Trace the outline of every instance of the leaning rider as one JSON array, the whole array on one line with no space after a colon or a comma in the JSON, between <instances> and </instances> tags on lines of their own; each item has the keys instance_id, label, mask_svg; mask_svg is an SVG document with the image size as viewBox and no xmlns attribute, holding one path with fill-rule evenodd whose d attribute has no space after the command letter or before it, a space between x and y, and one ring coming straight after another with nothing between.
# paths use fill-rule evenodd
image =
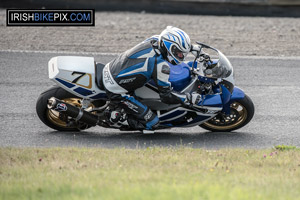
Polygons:
<instances>
[{"instance_id":1,"label":"leaning rider","mask_svg":"<svg viewBox=\"0 0 300 200\"><path fill-rule=\"evenodd\" d=\"M129 115L134 117L137 123L134 125L136 129L144 129L151 130L158 126L159 120L156 114L151 111L147 106L138 101L133 92L144 85L152 79L156 82L160 97L162 102L169 104L183 104L187 103L194 104L200 99L200 95L194 94L185 94L176 92L172 90L171 83L169 82L170 66L179 64L184 60L187 54L191 51L192 47L189 36L179 28L168 26L159 36L157 35L145 40L134 47L121 54L115 59L106 65L103 71L103 84L111 103L124 110Z\"/></svg>"}]
</instances>

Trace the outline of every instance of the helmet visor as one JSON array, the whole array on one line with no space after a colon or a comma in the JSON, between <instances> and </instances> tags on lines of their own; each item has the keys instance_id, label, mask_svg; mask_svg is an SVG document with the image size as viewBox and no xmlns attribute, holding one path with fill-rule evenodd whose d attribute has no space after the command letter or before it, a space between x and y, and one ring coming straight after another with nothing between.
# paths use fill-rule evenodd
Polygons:
<instances>
[{"instance_id":1,"label":"helmet visor","mask_svg":"<svg viewBox=\"0 0 300 200\"><path fill-rule=\"evenodd\" d=\"M187 53L184 53L179 49L178 48L176 45L173 45L171 48L171 52L175 57L177 59L181 61L183 61Z\"/></svg>"}]
</instances>

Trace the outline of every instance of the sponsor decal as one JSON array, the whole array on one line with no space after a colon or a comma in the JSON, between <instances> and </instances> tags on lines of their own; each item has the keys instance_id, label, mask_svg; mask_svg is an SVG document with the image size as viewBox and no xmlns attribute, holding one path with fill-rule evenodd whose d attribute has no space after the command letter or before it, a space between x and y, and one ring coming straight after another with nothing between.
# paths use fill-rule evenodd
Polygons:
<instances>
[{"instance_id":1,"label":"sponsor decal","mask_svg":"<svg viewBox=\"0 0 300 200\"><path fill-rule=\"evenodd\" d=\"M120 80L119 84L125 84L133 82L136 78L137 77L132 77L134 78L124 79Z\"/></svg>"},{"instance_id":2,"label":"sponsor decal","mask_svg":"<svg viewBox=\"0 0 300 200\"><path fill-rule=\"evenodd\" d=\"M54 10L48 9L7 9L6 16L7 22L7 26L95 26L95 9L85 9L81 10L77 9L58 9Z\"/></svg>"},{"instance_id":3,"label":"sponsor decal","mask_svg":"<svg viewBox=\"0 0 300 200\"><path fill-rule=\"evenodd\" d=\"M208 110L207 109L206 114L214 114L218 112L217 110Z\"/></svg>"},{"instance_id":4,"label":"sponsor decal","mask_svg":"<svg viewBox=\"0 0 300 200\"><path fill-rule=\"evenodd\" d=\"M104 69L104 79L105 83L109 83L113 85L115 83L113 82L108 70L106 69Z\"/></svg>"},{"instance_id":5,"label":"sponsor decal","mask_svg":"<svg viewBox=\"0 0 300 200\"><path fill-rule=\"evenodd\" d=\"M150 109L144 117L145 120L148 121L150 121L148 120L152 117L153 113Z\"/></svg>"},{"instance_id":6,"label":"sponsor decal","mask_svg":"<svg viewBox=\"0 0 300 200\"><path fill-rule=\"evenodd\" d=\"M67 109L67 108L66 104L62 103L58 103L55 109L55 110L60 111L66 111Z\"/></svg>"},{"instance_id":7,"label":"sponsor decal","mask_svg":"<svg viewBox=\"0 0 300 200\"><path fill-rule=\"evenodd\" d=\"M131 103L127 101L122 102L130 109L137 113L138 113L138 109L137 111L138 107Z\"/></svg>"}]
</instances>

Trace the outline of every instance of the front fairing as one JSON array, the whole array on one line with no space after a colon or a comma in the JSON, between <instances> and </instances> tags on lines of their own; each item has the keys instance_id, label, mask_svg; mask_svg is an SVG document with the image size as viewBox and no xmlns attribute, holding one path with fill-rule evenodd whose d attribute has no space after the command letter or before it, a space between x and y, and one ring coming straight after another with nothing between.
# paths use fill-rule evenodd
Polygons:
<instances>
[{"instance_id":1,"label":"front fairing","mask_svg":"<svg viewBox=\"0 0 300 200\"><path fill-rule=\"evenodd\" d=\"M217 49L211 48L215 53L216 51L217 58L215 57L209 61L204 61L200 62L200 61L193 63L192 61L183 63L177 66L170 69L176 71L177 67L184 69L188 69L187 64L190 68L194 68L196 70L191 70L192 72L198 79L201 83L210 85L211 83L213 86L213 92L208 94L202 94L202 100L196 107L202 108L206 108L210 110L220 111L226 105L230 102L231 97L234 90L234 83L233 68L230 62L224 54ZM181 69L177 76L181 78L179 82L186 84L181 77L185 75ZM174 89L176 89L176 83L173 77L170 81ZM189 75L187 72L186 76L188 77Z\"/></svg>"}]
</instances>

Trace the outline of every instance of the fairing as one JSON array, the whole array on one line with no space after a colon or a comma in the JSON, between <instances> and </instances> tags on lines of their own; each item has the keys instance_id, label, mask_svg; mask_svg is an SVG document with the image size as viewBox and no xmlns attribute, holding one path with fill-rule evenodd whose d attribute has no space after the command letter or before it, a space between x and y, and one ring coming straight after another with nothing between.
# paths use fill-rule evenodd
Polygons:
<instances>
[{"instance_id":1,"label":"fairing","mask_svg":"<svg viewBox=\"0 0 300 200\"><path fill-rule=\"evenodd\" d=\"M48 66L49 78L55 82L63 88L69 92L79 97L87 99L106 99L106 95L105 91L99 89L97 85L95 80L96 76L95 71L95 66L94 57L66 56L57 56L59 57L54 57L49 61Z\"/></svg>"}]
</instances>

